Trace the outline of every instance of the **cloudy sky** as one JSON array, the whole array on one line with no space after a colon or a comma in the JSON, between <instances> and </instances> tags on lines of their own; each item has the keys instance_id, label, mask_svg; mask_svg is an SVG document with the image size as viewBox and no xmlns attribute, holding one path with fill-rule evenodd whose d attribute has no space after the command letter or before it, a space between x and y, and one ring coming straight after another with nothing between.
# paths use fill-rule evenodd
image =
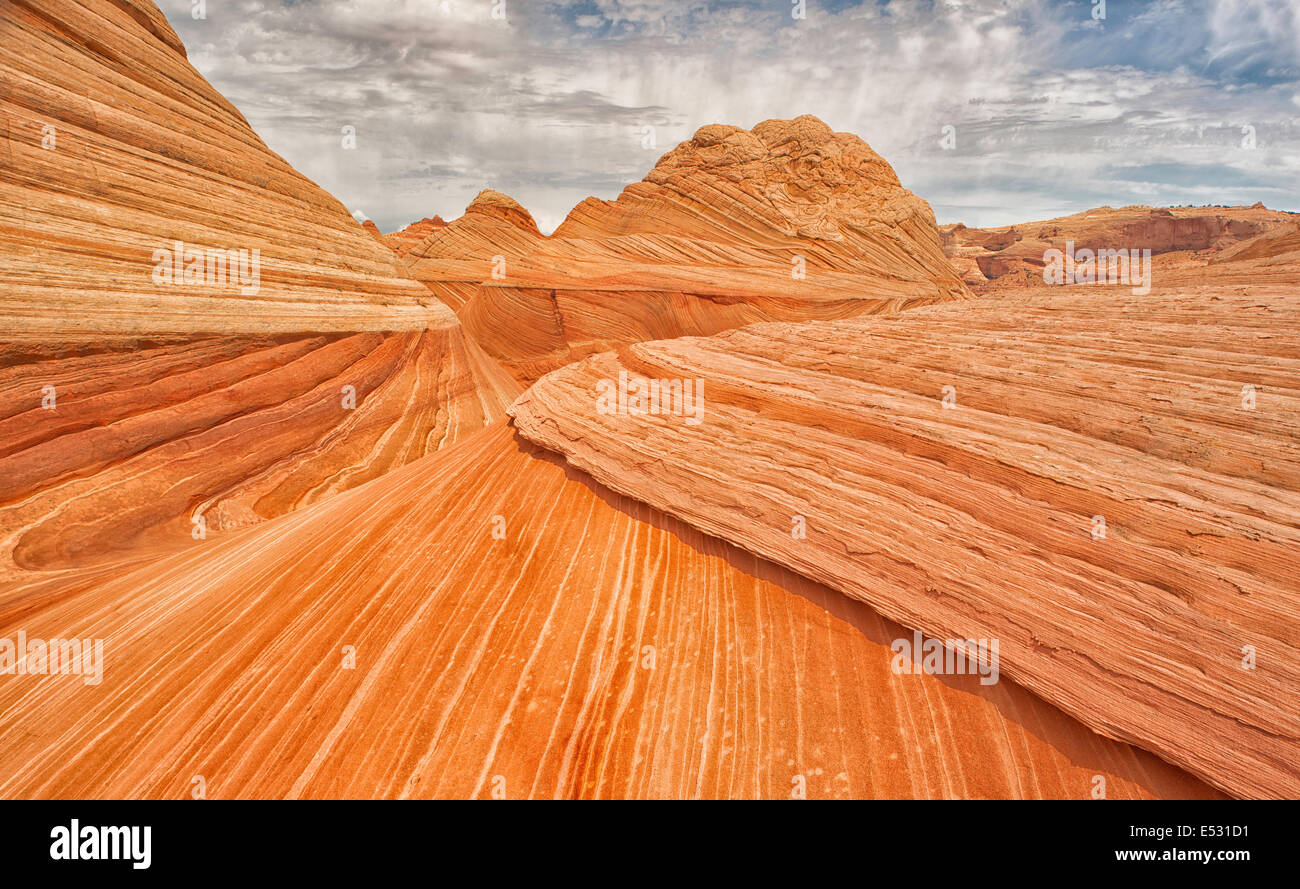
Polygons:
<instances>
[{"instance_id":1,"label":"cloudy sky","mask_svg":"<svg viewBox=\"0 0 1300 889\"><path fill-rule=\"evenodd\" d=\"M748 0L159 0L198 69L239 108L273 150L386 232L435 213L451 219L485 186L513 195L550 231L586 195L609 198L645 175L659 156L708 122L751 126L765 119L815 114L837 130L857 133L894 166L904 184L931 203L940 221L992 226L1055 216L1104 204L1235 204L1262 201L1269 207L1300 211L1300 0L891 0ZM355 127L355 149L344 149L343 127Z\"/></svg>"}]
</instances>

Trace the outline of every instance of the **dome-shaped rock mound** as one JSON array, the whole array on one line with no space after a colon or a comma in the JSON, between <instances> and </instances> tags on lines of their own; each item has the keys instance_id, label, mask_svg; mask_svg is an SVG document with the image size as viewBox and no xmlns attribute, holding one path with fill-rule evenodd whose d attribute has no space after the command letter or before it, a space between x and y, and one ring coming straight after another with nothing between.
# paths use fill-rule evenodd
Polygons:
<instances>
[{"instance_id":1,"label":"dome-shaped rock mound","mask_svg":"<svg viewBox=\"0 0 1300 889\"><path fill-rule=\"evenodd\" d=\"M478 341L524 383L570 361L629 342L686 335L707 335L758 321L831 319L886 312L967 296L967 289L949 266L931 208L901 185L891 167L856 135L837 133L811 115L788 121L770 120L749 129L711 124L662 157L643 181L629 186L614 202L590 198L577 205L553 235L544 239L516 202L488 191L461 218L406 254L412 274L455 309Z\"/></svg>"}]
</instances>

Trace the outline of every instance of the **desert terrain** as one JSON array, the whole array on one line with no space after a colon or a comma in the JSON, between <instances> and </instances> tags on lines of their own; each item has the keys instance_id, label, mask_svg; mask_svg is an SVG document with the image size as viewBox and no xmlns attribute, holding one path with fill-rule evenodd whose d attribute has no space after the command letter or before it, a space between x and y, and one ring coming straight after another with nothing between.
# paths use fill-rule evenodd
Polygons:
<instances>
[{"instance_id":1,"label":"desert terrain","mask_svg":"<svg viewBox=\"0 0 1300 889\"><path fill-rule=\"evenodd\" d=\"M1110 207L992 229L945 225L865 140L806 115L744 127L707 121L613 200L586 199L548 236L516 199L487 187L460 213L442 206L396 233L365 224L274 152L189 61L183 43L151 0L0 4L0 640L101 640L100 676L56 675L0 648L0 798L308 798L1297 798L1300 780L1300 216L1259 206ZM899 667L899 641L992 640L995 674ZM1134 251L1120 281L1088 252ZM1049 284L1056 254L1073 278Z\"/></svg>"}]
</instances>

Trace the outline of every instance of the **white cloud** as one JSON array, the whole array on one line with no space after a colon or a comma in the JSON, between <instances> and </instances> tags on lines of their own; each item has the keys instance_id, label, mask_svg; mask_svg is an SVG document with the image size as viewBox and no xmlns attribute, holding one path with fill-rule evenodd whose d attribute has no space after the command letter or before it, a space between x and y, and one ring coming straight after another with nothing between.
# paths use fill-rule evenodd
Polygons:
<instances>
[{"instance_id":1,"label":"white cloud","mask_svg":"<svg viewBox=\"0 0 1300 889\"><path fill-rule=\"evenodd\" d=\"M164 0L163 7L189 47L193 63L242 110L268 144L310 177L388 230L433 213L454 217L480 188L493 187L517 197L548 231L589 193L608 198L646 173L658 156L708 122L752 125L764 119L814 113L836 129L858 133L894 165L906 185L928 199L945 222L978 211L982 225L1022 220L1031 205L1057 215L1097 204L1145 200L1153 184L1168 203L1200 193L1173 171L1223 167L1239 191L1297 207L1300 187L1280 181L1296 150L1292 76L1297 0L1278 12L1249 0L1250 15L1233 18L1226 3L1161 2L1133 9L1112 0L1105 23L1092 22L1089 4L987 1L846 5L809 0L807 20L793 21L784 0L529 0L510 0L506 22L491 19L493 0L208 0L208 21L192 21L189 0ZM1234 128L1256 126L1259 147L1253 155L1240 150ZM1152 171L1141 183L1112 174L1137 163ZM956 127L957 149L945 152L938 143L943 125ZM340 127L356 126L357 150L340 148ZM656 150L641 147L645 126L655 127Z\"/></svg>"}]
</instances>

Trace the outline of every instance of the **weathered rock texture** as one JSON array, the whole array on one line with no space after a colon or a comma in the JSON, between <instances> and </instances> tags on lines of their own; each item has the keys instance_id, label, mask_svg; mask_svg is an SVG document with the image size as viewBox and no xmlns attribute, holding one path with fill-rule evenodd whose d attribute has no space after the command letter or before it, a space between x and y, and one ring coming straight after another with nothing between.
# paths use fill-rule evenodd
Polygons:
<instances>
[{"instance_id":1,"label":"weathered rock texture","mask_svg":"<svg viewBox=\"0 0 1300 889\"><path fill-rule=\"evenodd\" d=\"M518 273L518 259L533 250L543 238L530 214L512 198L491 190L484 190L468 206L464 215L450 223L422 225L417 223L398 235L404 240L410 230L417 234L423 227L428 232L415 243L403 243L396 234L388 236L390 245L403 256L412 274L419 278L441 300L456 310L472 331L477 328L468 320L476 315L466 308L485 281L507 280L512 270ZM500 330L488 332L493 339L528 337L534 318L519 317L510 319Z\"/></svg>"},{"instance_id":2,"label":"weathered rock texture","mask_svg":"<svg viewBox=\"0 0 1300 889\"><path fill-rule=\"evenodd\" d=\"M1269 231L1295 226L1295 215L1269 210L1258 204L1248 207L1102 207L1059 218L992 229L972 229L960 223L940 227L943 244L955 271L971 286L980 291L1043 285L1044 253L1051 249L1064 250L1073 241L1075 250L1122 249L1150 250L1153 256L1175 253L1178 265L1201 268L1209 258Z\"/></svg>"},{"instance_id":3,"label":"weathered rock texture","mask_svg":"<svg viewBox=\"0 0 1300 889\"><path fill-rule=\"evenodd\" d=\"M902 187L890 166L855 135L836 133L816 118L806 116L790 121L769 120L748 131L733 126L709 125L662 158L644 181L629 186L616 201L587 200L577 206L551 237L543 238L523 208L494 192L494 213L473 212L434 233L404 256L412 273L460 315L468 330L521 381L530 382L545 371L619 344L682 335L705 335L759 321L846 318L968 296L946 261L931 210L925 202Z\"/></svg>"},{"instance_id":4,"label":"weathered rock texture","mask_svg":"<svg viewBox=\"0 0 1300 889\"><path fill-rule=\"evenodd\" d=\"M0 636L19 626L46 639L71 632L107 640L102 684L89 687L77 676L45 678L40 686L0 681L0 719L7 740L0 762L0 797L189 797L200 774L209 797L787 797L802 788L808 797L1089 797L1102 775L1108 798L1214 796L1208 787L1144 752L1101 738L1010 682L984 687L976 678L893 674L889 641L909 634L862 605L598 486L498 425L460 444L321 503L124 575L71 582L0 601Z\"/></svg>"},{"instance_id":5,"label":"weathered rock texture","mask_svg":"<svg viewBox=\"0 0 1300 889\"><path fill-rule=\"evenodd\" d=\"M0 355L0 578L124 557L143 547L184 545L193 533L214 534L283 513L415 459L499 418L520 387L466 336L455 315L403 271L392 253L330 197L266 148L234 108L187 63L183 48L152 3L96 1L0 4ZM154 250L174 251L177 241L187 247L260 251L258 292L242 294L227 265L227 280L156 283Z\"/></svg>"},{"instance_id":6,"label":"weathered rock texture","mask_svg":"<svg viewBox=\"0 0 1300 889\"><path fill-rule=\"evenodd\" d=\"M214 534L266 519L375 477L482 428L502 413L520 389L455 328L413 332L189 338L140 338L26 348L0 343L0 530L0 579L14 572L85 565L142 545L187 545L194 533Z\"/></svg>"},{"instance_id":7,"label":"weathered rock texture","mask_svg":"<svg viewBox=\"0 0 1300 889\"><path fill-rule=\"evenodd\" d=\"M403 272L394 256L361 228L341 205L266 148L241 115L191 67L178 40L154 4L135 0L43 1L0 4L0 324L5 338L74 333L223 333L420 329L455 324L453 314ZM207 251L249 250L259 250L260 280L256 293L244 293L226 269L226 283L219 283L216 265L196 283L156 283L157 251L172 251L178 241L186 248Z\"/></svg>"},{"instance_id":8,"label":"weathered rock texture","mask_svg":"<svg viewBox=\"0 0 1300 889\"><path fill-rule=\"evenodd\" d=\"M1107 740L1013 682L893 673L890 642L909 633L831 586L942 635L1000 632L1004 670L1094 727L1142 743L1239 794L1290 792L1294 778L1294 470L1294 341L1262 291L1189 312L1169 301L1097 315L1088 293L1052 309L1033 304L948 314L924 308L911 320L754 328L718 339L624 349L643 367L695 362L710 376L706 424L684 435L656 428L629 442L588 413L573 384L616 359L596 357L543 382L516 407L521 425L610 482L777 561L771 563L607 488L516 435L501 417L520 380L609 346L772 319L845 318L966 297L945 261L931 213L862 142L805 117L744 130L707 126L615 202L586 201L551 239L508 197L487 191L459 219L382 237L268 151L236 111L193 70L161 13L142 0L0 4L0 637L103 639L103 677L0 675L0 796L189 796L202 775L208 796L756 796L1091 797L1104 777L1108 797L1217 796L1200 780L1126 744ZM260 252L257 293L215 280L159 283L155 253L175 246ZM1227 383L1259 386L1259 410L1225 419L1220 398ZM1243 643L1259 646L1259 671L1239 676L1226 667ZM808 517L808 538L791 545L781 537L795 508ZM955 379L959 409L937 409L930 390ZM1086 538L1089 515L1110 518L1105 542ZM1239 262L1283 256L1273 244Z\"/></svg>"},{"instance_id":9,"label":"weathered rock texture","mask_svg":"<svg viewBox=\"0 0 1300 889\"><path fill-rule=\"evenodd\" d=\"M1300 534L1300 299L1295 288L1200 298L1078 287L1036 301L1025 299L931 307L880 318L827 323L757 325L711 338L640 344L585 360L541 379L510 410L520 431L604 484L879 608L886 616L941 638L1001 639L1002 671L1102 733L1139 744L1232 793L1247 796L1300 796L1300 624L1296 620ZM602 414L597 395L622 372L648 379L703 380L705 404L697 426L680 414ZM1257 658L1255 669L1242 669L1247 645ZM797 516L806 522L806 539L793 533Z\"/></svg>"},{"instance_id":10,"label":"weathered rock texture","mask_svg":"<svg viewBox=\"0 0 1300 889\"><path fill-rule=\"evenodd\" d=\"M435 216L412 224L399 231L380 236L382 241L401 257L405 257L413 247L417 246L438 230L449 224L439 216Z\"/></svg>"}]
</instances>

